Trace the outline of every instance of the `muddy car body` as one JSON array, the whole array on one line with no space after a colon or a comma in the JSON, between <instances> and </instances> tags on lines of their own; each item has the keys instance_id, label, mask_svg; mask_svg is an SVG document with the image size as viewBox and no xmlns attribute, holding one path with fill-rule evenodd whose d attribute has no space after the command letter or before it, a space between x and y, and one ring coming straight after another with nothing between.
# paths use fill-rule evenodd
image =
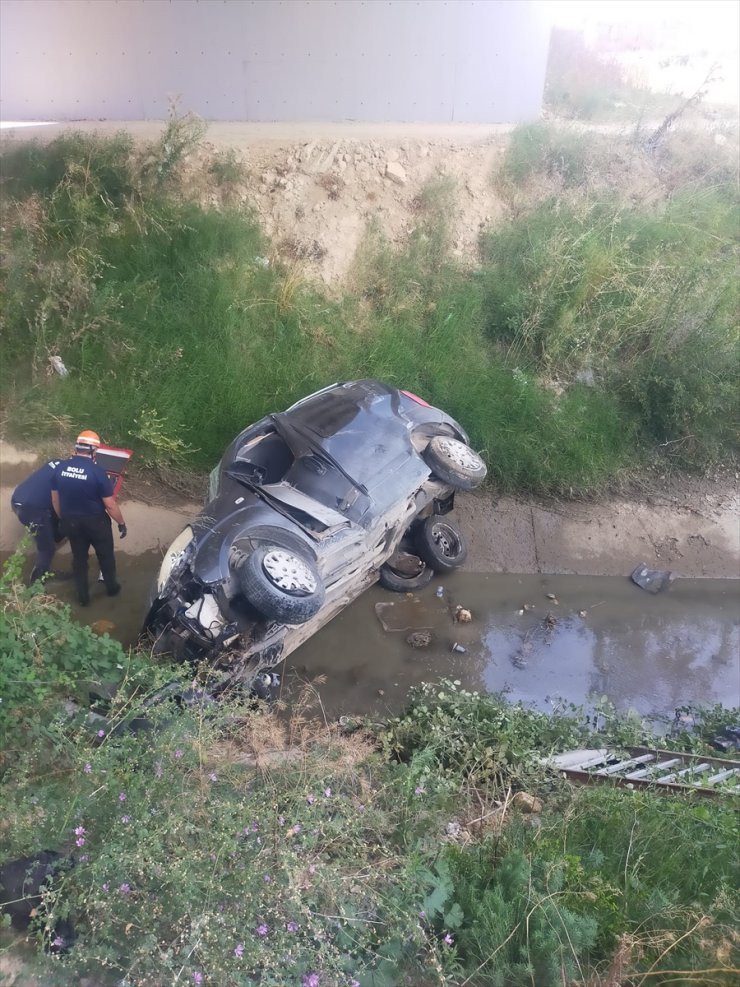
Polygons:
<instances>
[{"instance_id":1,"label":"muddy car body","mask_svg":"<svg viewBox=\"0 0 740 987\"><path fill-rule=\"evenodd\" d=\"M444 517L453 509L455 488L472 489L485 477L485 464L469 447L467 434L451 417L410 394L373 380L336 384L302 400L283 413L270 415L239 433L210 477L208 504L177 538L165 554L144 629L157 650L191 663L207 662L225 684L239 681L249 688L379 578L393 589L412 589L431 579L434 569L451 569L464 559L464 544ZM423 529L424 548L416 550L409 537Z\"/></svg>"}]
</instances>

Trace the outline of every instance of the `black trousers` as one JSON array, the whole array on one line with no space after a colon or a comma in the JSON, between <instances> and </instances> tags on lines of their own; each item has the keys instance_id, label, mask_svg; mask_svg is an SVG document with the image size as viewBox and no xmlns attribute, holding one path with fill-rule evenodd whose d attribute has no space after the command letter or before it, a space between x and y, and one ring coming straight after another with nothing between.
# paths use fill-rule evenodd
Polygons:
<instances>
[{"instance_id":1,"label":"black trousers","mask_svg":"<svg viewBox=\"0 0 740 987\"><path fill-rule=\"evenodd\" d=\"M117 583L111 520L107 514L96 515L62 518L62 530L69 538L73 559L73 570L78 597L81 603L87 603L89 599L88 574L88 558L90 546L94 548L108 594L116 593L118 587Z\"/></svg>"},{"instance_id":2,"label":"black trousers","mask_svg":"<svg viewBox=\"0 0 740 987\"><path fill-rule=\"evenodd\" d=\"M37 553L35 562L31 575L31 581L36 580L50 571L52 560L56 549L56 545L61 539L58 528L58 520L52 509L35 508L13 503L12 507L22 524L28 528L35 538Z\"/></svg>"}]
</instances>

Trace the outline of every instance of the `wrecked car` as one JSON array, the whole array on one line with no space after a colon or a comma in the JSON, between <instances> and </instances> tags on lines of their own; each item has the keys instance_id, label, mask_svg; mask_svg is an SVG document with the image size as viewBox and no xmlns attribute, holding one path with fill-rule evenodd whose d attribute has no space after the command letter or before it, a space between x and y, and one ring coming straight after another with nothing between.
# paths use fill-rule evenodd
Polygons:
<instances>
[{"instance_id":1,"label":"wrecked car","mask_svg":"<svg viewBox=\"0 0 740 987\"><path fill-rule=\"evenodd\" d=\"M281 413L271 414L242 431L229 446L210 477L207 505L171 544L163 559L144 629L155 651L195 665L204 662L224 687L237 683L250 689L276 681L269 671L376 581L397 592L419 589L437 573L461 566L466 554L465 540L449 518L456 490L472 490L484 480L487 468L457 421L417 396L370 379L334 384L307 397Z\"/></svg>"}]
</instances>

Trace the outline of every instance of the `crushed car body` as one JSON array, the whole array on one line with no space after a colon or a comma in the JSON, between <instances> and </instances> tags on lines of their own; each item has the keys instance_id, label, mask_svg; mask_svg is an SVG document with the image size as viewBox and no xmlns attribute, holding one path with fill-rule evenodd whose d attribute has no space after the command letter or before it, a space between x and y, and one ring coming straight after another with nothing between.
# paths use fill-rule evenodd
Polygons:
<instances>
[{"instance_id":1,"label":"crushed car body","mask_svg":"<svg viewBox=\"0 0 740 987\"><path fill-rule=\"evenodd\" d=\"M224 687L237 683L252 689L268 672L378 579L390 590L415 590L431 580L435 571L448 571L464 562L464 539L448 519L457 489L471 490L483 481L487 470L480 456L470 448L466 432L450 416L413 395L370 379L336 384L311 395L281 413L269 415L238 434L210 476L208 503L175 540L165 554L143 629L157 651L195 665L206 661Z\"/></svg>"}]
</instances>

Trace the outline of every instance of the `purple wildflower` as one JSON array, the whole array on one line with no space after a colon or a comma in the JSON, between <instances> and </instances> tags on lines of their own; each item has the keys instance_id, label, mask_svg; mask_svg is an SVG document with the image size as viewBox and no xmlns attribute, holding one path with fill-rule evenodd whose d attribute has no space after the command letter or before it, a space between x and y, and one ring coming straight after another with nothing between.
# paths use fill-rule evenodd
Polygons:
<instances>
[{"instance_id":1,"label":"purple wildflower","mask_svg":"<svg viewBox=\"0 0 740 987\"><path fill-rule=\"evenodd\" d=\"M178 759L182 758L184 752L180 749L176 749L174 752L174 756L177 760Z\"/></svg>"},{"instance_id":2,"label":"purple wildflower","mask_svg":"<svg viewBox=\"0 0 740 987\"><path fill-rule=\"evenodd\" d=\"M266 937L269 933L269 928L266 924L262 923L256 928L256 932L258 936L262 937Z\"/></svg>"},{"instance_id":3,"label":"purple wildflower","mask_svg":"<svg viewBox=\"0 0 740 987\"><path fill-rule=\"evenodd\" d=\"M56 936L52 943L53 947L61 948L65 945L65 941L63 937L59 936Z\"/></svg>"},{"instance_id":4,"label":"purple wildflower","mask_svg":"<svg viewBox=\"0 0 740 987\"><path fill-rule=\"evenodd\" d=\"M307 802L309 805L314 803L315 801L315 797L312 793L307 796Z\"/></svg>"},{"instance_id":5,"label":"purple wildflower","mask_svg":"<svg viewBox=\"0 0 740 987\"><path fill-rule=\"evenodd\" d=\"M92 769L92 767L90 763L86 763L83 769L84 773L91 773Z\"/></svg>"},{"instance_id":6,"label":"purple wildflower","mask_svg":"<svg viewBox=\"0 0 740 987\"><path fill-rule=\"evenodd\" d=\"M203 983L203 974L196 970L193 974L193 980L195 984L199 985Z\"/></svg>"},{"instance_id":7,"label":"purple wildflower","mask_svg":"<svg viewBox=\"0 0 740 987\"><path fill-rule=\"evenodd\" d=\"M216 773L210 773L208 777L211 782L213 783L217 782L218 779Z\"/></svg>"},{"instance_id":8,"label":"purple wildflower","mask_svg":"<svg viewBox=\"0 0 740 987\"><path fill-rule=\"evenodd\" d=\"M263 876L263 880L265 883L269 883L272 881L272 877L268 874L264 874Z\"/></svg>"},{"instance_id":9,"label":"purple wildflower","mask_svg":"<svg viewBox=\"0 0 740 987\"><path fill-rule=\"evenodd\" d=\"M278 817L278 822L281 827L285 824L285 819L282 815Z\"/></svg>"},{"instance_id":10,"label":"purple wildflower","mask_svg":"<svg viewBox=\"0 0 740 987\"><path fill-rule=\"evenodd\" d=\"M75 828L74 832L76 836L84 836L86 832L85 827L81 826L79 826Z\"/></svg>"},{"instance_id":11,"label":"purple wildflower","mask_svg":"<svg viewBox=\"0 0 740 987\"><path fill-rule=\"evenodd\" d=\"M350 987L361 987L360 983L357 979L352 979L350 983Z\"/></svg>"},{"instance_id":12,"label":"purple wildflower","mask_svg":"<svg viewBox=\"0 0 740 987\"><path fill-rule=\"evenodd\" d=\"M426 919L426 913L423 909L418 913L418 917L423 920Z\"/></svg>"},{"instance_id":13,"label":"purple wildflower","mask_svg":"<svg viewBox=\"0 0 740 987\"><path fill-rule=\"evenodd\" d=\"M127 796L125 792L120 792L118 798L120 802L124 802L127 800Z\"/></svg>"},{"instance_id":14,"label":"purple wildflower","mask_svg":"<svg viewBox=\"0 0 740 987\"><path fill-rule=\"evenodd\" d=\"M130 817L127 815L123 815L121 818L121 823L126 824L130 822Z\"/></svg>"},{"instance_id":15,"label":"purple wildflower","mask_svg":"<svg viewBox=\"0 0 740 987\"><path fill-rule=\"evenodd\" d=\"M301 830L301 825L297 823L291 828L290 832L294 835L297 835Z\"/></svg>"},{"instance_id":16,"label":"purple wildflower","mask_svg":"<svg viewBox=\"0 0 740 987\"><path fill-rule=\"evenodd\" d=\"M302 987L320 987L320 983L319 974L315 972L304 975L302 982Z\"/></svg>"},{"instance_id":17,"label":"purple wildflower","mask_svg":"<svg viewBox=\"0 0 740 987\"><path fill-rule=\"evenodd\" d=\"M244 950L244 946L240 943L235 947L234 952L236 958L241 959L243 955Z\"/></svg>"},{"instance_id":18,"label":"purple wildflower","mask_svg":"<svg viewBox=\"0 0 740 987\"><path fill-rule=\"evenodd\" d=\"M328 798L332 796L332 790L330 787L326 787L324 791L324 796Z\"/></svg>"},{"instance_id":19,"label":"purple wildflower","mask_svg":"<svg viewBox=\"0 0 740 987\"><path fill-rule=\"evenodd\" d=\"M105 735L105 731L102 729L101 729L97 731L97 735L99 738L103 738Z\"/></svg>"},{"instance_id":20,"label":"purple wildflower","mask_svg":"<svg viewBox=\"0 0 740 987\"><path fill-rule=\"evenodd\" d=\"M110 889L110 882L106 882L102 885L102 890L107 893Z\"/></svg>"},{"instance_id":21,"label":"purple wildflower","mask_svg":"<svg viewBox=\"0 0 740 987\"><path fill-rule=\"evenodd\" d=\"M253 821L251 824L251 831L253 832L257 832L259 828L259 825L257 821Z\"/></svg>"},{"instance_id":22,"label":"purple wildflower","mask_svg":"<svg viewBox=\"0 0 740 987\"><path fill-rule=\"evenodd\" d=\"M78 847L82 847L85 843L86 842L84 837L81 836L77 838L75 842Z\"/></svg>"},{"instance_id":23,"label":"purple wildflower","mask_svg":"<svg viewBox=\"0 0 740 987\"><path fill-rule=\"evenodd\" d=\"M81 855L78 859L80 863L84 863L88 861L89 859L89 855L87 854L83 854L85 855Z\"/></svg>"},{"instance_id":24,"label":"purple wildflower","mask_svg":"<svg viewBox=\"0 0 740 987\"><path fill-rule=\"evenodd\" d=\"M122 883L119 887L119 891L124 894L128 894L130 891L130 885L127 883Z\"/></svg>"},{"instance_id":25,"label":"purple wildflower","mask_svg":"<svg viewBox=\"0 0 740 987\"><path fill-rule=\"evenodd\" d=\"M288 932L293 933L297 932L299 927L295 921L288 922L286 927Z\"/></svg>"},{"instance_id":26,"label":"purple wildflower","mask_svg":"<svg viewBox=\"0 0 740 987\"><path fill-rule=\"evenodd\" d=\"M418 797L419 796L425 793L425 789L424 786L420 785L415 788L415 793Z\"/></svg>"},{"instance_id":27,"label":"purple wildflower","mask_svg":"<svg viewBox=\"0 0 740 987\"><path fill-rule=\"evenodd\" d=\"M447 945L452 945L454 942L454 937L449 933L447 933L444 937L443 942Z\"/></svg>"},{"instance_id":28,"label":"purple wildflower","mask_svg":"<svg viewBox=\"0 0 740 987\"><path fill-rule=\"evenodd\" d=\"M316 869L316 865L314 864L310 864L308 868L309 873L313 875L315 873Z\"/></svg>"}]
</instances>

